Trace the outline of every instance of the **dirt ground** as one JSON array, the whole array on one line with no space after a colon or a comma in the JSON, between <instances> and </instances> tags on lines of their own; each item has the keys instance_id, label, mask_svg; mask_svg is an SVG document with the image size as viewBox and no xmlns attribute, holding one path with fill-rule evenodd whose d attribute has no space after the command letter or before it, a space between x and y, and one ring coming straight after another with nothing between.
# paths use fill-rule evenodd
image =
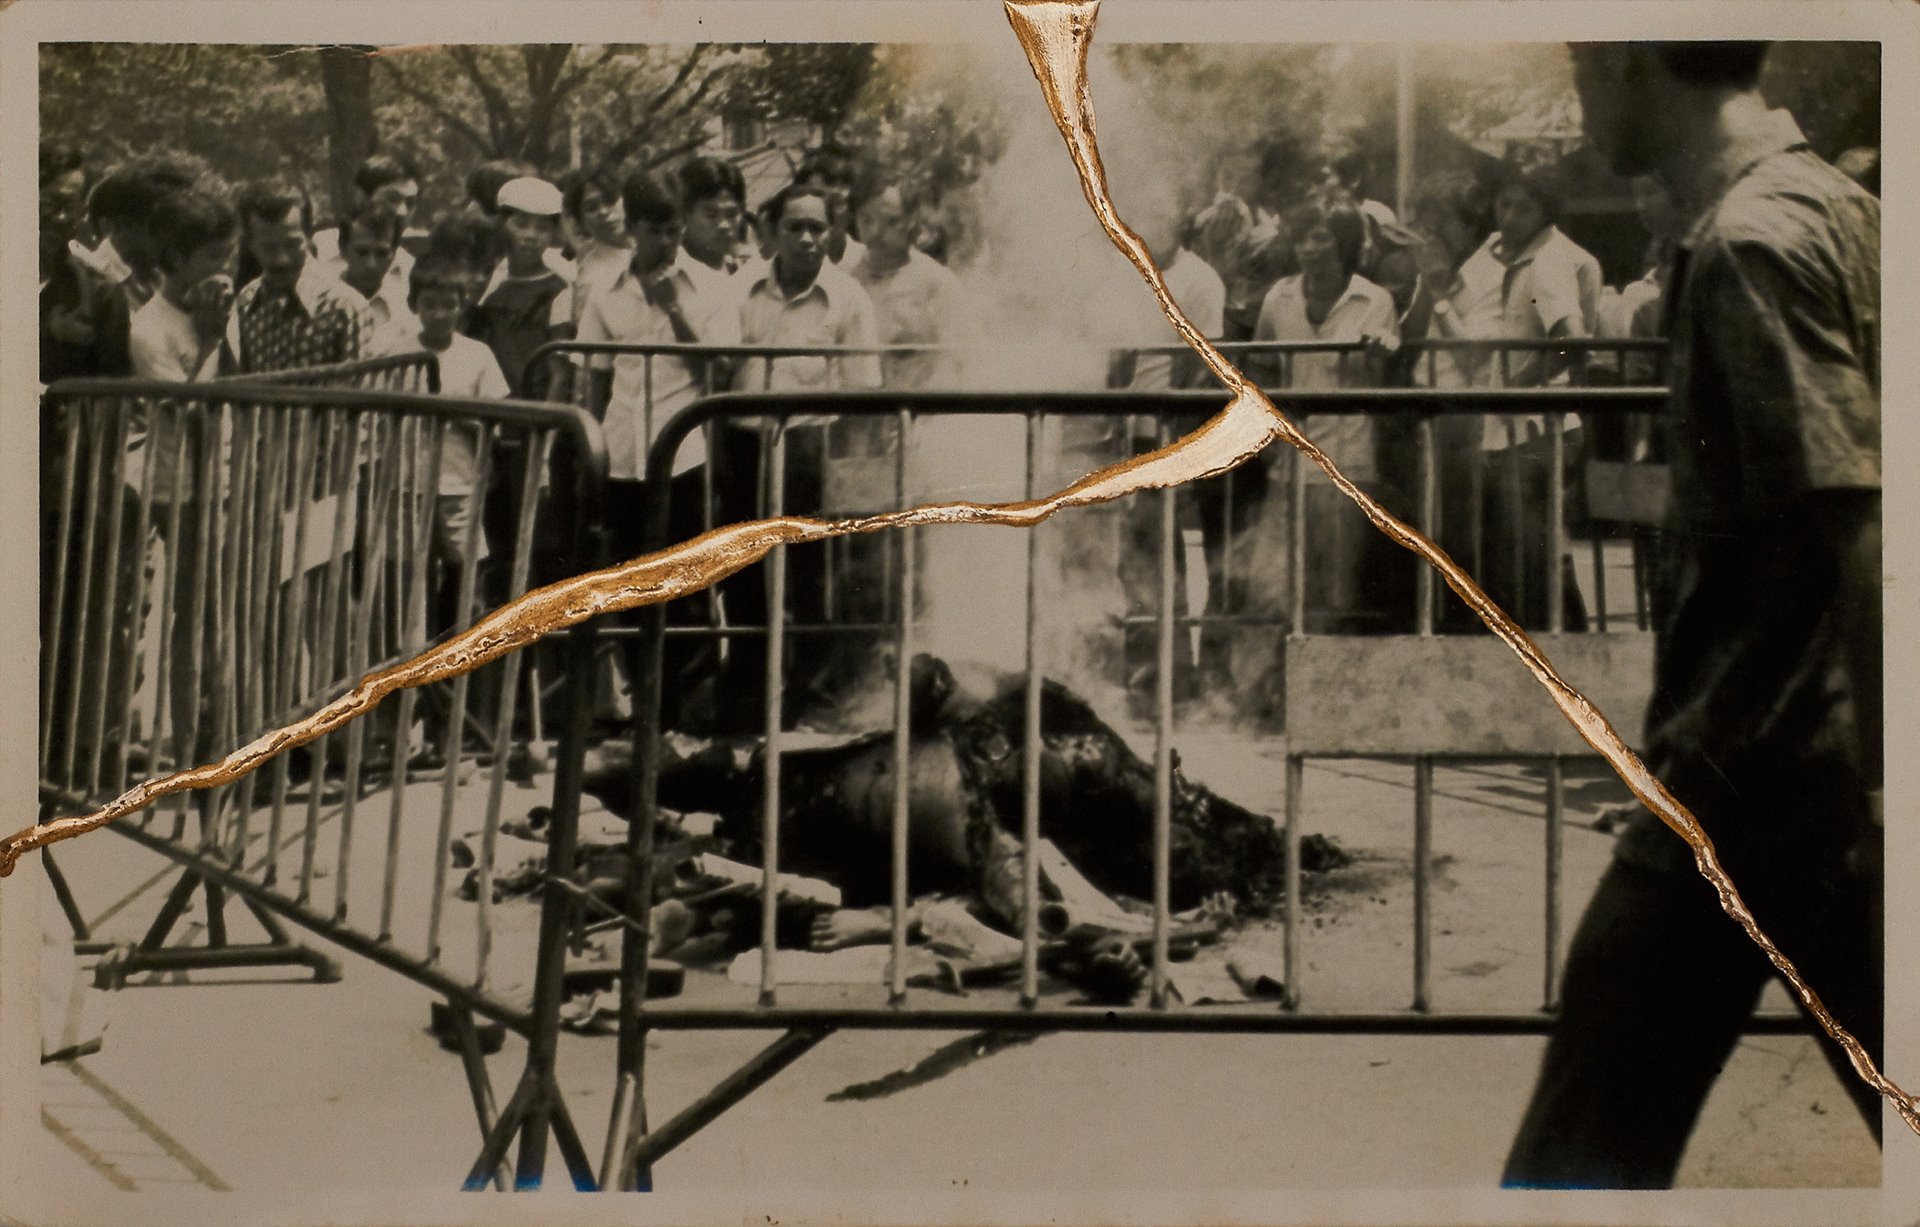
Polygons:
<instances>
[{"instance_id":1,"label":"dirt ground","mask_svg":"<svg viewBox=\"0 0 1920 1227\"><path fill-rule=\"evenodd\" d=\"M874 1032L836 1034L657 1166L661 1189L1078 1191L1116 1197L1131 1189L1202 1194L1281 1189L1492 1188L1543 1042L1532 1037L1204 1037L1053 1035L1027 1040L942 1033ZM77 1222L117 1221L130 1196L224 1188L277 1194L447 1190L478 1153L479 1132L459 1063L425 1031L430 993L398 975L343 953L344 981L319 987L290 972L196 973L186 985L143 976L103 1001L112 1022L100 1053L43 1068L42 1168ZM1435 1010L1534 1010L1543 994L1543 784L1537 772L1493 765L1436 772L1433 1000ZM1351 866L1310 883L1302 988L1305 1009L1402 1010L1412 996L1411 769L1366 761L1308 765L1303 829L1331 834L1356 856ZM1853 1187L1878 1183L1879 1153L1809 1036L1773 1036L1743 1042L1716 1088L1680 1173L1690 1187ZM106 938L136 941L172 878L157 856L104 834L63 849L62 863ZM705 1091L771 1037L749 1033L657 1033L650 1048L648 1108L657 1123ZM1185 732L1178 743L1187 772L1254 810L1281 812L1284 745L1233 734ZM1597 770L1568 774L1564 937L1607 859L1611 837L1590 828L1596 811L1625 793ZM559 1077L590 1154L598 1159L611 1094L612 1038L564 1036ZM536 907L512 900L494 909L496 988L528 969ZM1258 924L1199 957L1202 964L1248 949L1279 959L1279 926ZM714 973L692 972L688 1001L746 1000L751 994ZM504 1099L522 1065L524 1046L512 1039L490 1065L496 1095ZM472 905L448 901L449 948L471 941ZM510 787L506 815L523 814L542 794ZM915 1001L951 1003L928 990ZM199 936L202 915L180 937Z\"/></svg>"}]
</instances>

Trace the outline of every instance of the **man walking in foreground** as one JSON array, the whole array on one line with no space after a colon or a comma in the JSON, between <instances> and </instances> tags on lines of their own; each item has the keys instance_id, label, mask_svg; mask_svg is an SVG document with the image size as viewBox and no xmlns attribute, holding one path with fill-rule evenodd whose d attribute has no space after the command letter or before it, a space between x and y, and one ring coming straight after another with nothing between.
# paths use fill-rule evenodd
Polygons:
<instances>
[{"instance_id":1,"label":"man walking in foreground","mask_svg":"<svg viewBox=\"0 0 1920 1227\"><path fill-rule=\"evenodd\" d=\"M1661 173L1689 218L1662 305L1671 351L1667 423L1673 494L1655 571L1656 669L1642 752L1649 766L1702 822L1755 916L1877 1062L1882 1052L1879 280L1879 203L1812 152L1790 115L1767 107L1757 88L1766 43L1635 43L1575 47L1572 54L1587 136L1622 175ZM1759 950L1722 910L1682 839L1644 810L1631 821L1573 939L1560 1018L1503 1177L1509 1187L1668 1187L1700 1109L1772 972ZM1831 1042L1821 1046L1878 1138L1882 1105Z\"/></svg>"}]
</instances>

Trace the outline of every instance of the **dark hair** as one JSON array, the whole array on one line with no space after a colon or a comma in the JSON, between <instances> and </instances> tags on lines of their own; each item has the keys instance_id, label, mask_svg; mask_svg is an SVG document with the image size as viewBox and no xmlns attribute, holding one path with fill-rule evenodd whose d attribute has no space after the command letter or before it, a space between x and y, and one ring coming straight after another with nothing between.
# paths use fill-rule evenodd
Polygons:
<instances>
[{"instance_id":1,"label":"dark hair","mask_svg":"<svg viewBox=\"0 0 1920 1227\"><path fill-rule=\"evenodd\" d=\"M1334 239L1336 252L1343 274L1350 277L1357 271L1366 235L1365 221L1357 209L1343 202L1326 204L1311 200L1289 210L1285 218L1291 238L1296 245L1299 238L1317 227L1325 226Z\"/></svg>"},{"instance_id":2,"label":"dark hair","mask_svg":"<svg viewBox=\"0 0 1920 1227\"><path fill-rule=\"evenodd\" d=\"M289 211L297 208L303 232L311 235L313 227L311 199L303 188L297 184L286 180L263 180L249 184L241 192L237 202L239 216L248 222L254 219L270 223L279 223Z\"/></svg>"},{"instance_id":3,"label":"dark hair","mask_svg":"<svg viewBox=\"0 0 1920 1227\"><path fill-rule=\"evenodd\" d=\"M89 195L88 212L90 220L118 225L141 221L163 195L190 187L210 177L208 169L199 159L169 151L141 156L121 165L102 179Z\"/></svg>"},{"instance_id":4,"label":"dark hair","mask_svg":"<svg viewBox=\"0 0 1920 1227\"><path fill-rule=\"evenodd\" d=\"M1558 221L1564 206L1564 191L1559 174L1547 168L1520 170L1516 168L1509 171L1500 181L1496 195L1510 188L1519 188L1535 200L1543 215L1545 224L1552 225Z\"/></svg>"},{"instance_id":5,"label":"dark hair","mask_svg":"<svg viewBox=\"0 0 1920 1227\"><path fill-rule=\"evenodd\" d=\"M1484 239L1492 227L1492 193L1483 179L1462 170L1440 174L1427 179L1415 194L1410 211L1417 217L1425 209L1438 209L1447 213L1469 228L1477 240Z\"/></svg>"},{"instance_id":6,"label":"dark hair","mask_svg":"<svg viewBox=\"0 0 1920 1227\"><path fill-rule=\"evenodd\" d=\"M1281 132L1268 136L1260 142L1255 174L1259 192L1266 202L1295 200L1303 193L1309 182L1312 162L1304 143L1289 133Z\"/></svg>"},{"instance_id":7,"label":"dark hair","mask_svg":"<svg viewBox=\"0 0 1920 1227\"><path fill-rule=\"evenodd\" d=\"M581 223L585 196L589 190L596 191L609 201L618 200L621 195L620 186L610 175L602 171L575 170L567 172L561 179L564 214Z\"/></svg>"},{"instance_id":8,"label":"dark hair","mask_svg":"<svg viewBox=\"0 0 1920 1227\"><path fill-rule=\"evenodd\" d=\"M154 260L162 271L170 272L187 258L209 244L231 238L239 228L237 214L226 202L199 190L188 188L171 192L156 201L147 217L147 226L152 239Z\"/></svg>"},{"instance_id":9,"label":"dark hair","mask_svg":"<svg viewBox=\"0 0 1920 1227\"><path fill-rule=\"evenodd\" d=\"M42 141L38 151L38 182L41 187L76 171L84 170L84 158L78 148L63 143Z\"/></svg>"},{"instance_id":10,"label":"dark hair","mask_svg":"<svg viewBox=\"0 0 1920 1227\"><path fill-rule=\"evenodd\" d=\"M666 225L679 221L682 215L679 195L675 188L661 177L640 171L627 177L622 185L620 194L628 226L642 220L655 225Z\"/></svg>"},{"instance_id":11,"label":"dark hair","mask_svg":"<svg viewBox=\"0 0 1920 1227\"><path fill-rule=\"evenodd\" d=\"M1359 185L1365 177L1368 167L1367 158L1357 150L1343 153L1332 160L1331 167L1335 175L1344 185Z\"/></svg>"},{"instance_id":12,"label":"dark hair","mask_svg":"<svg viewBox=\"0 0 1920 1227\"><path fill-rule=\"evenodd\" d=\"M715 196L728 195L744 208L745 188L742 172L732 163L709 157L693 158L681 166L678 174L684 206L688 208Z\"/></svg>"},{"instance_id":13,"label":"dark hair","mask_svg":"<svg viewBox=\"0 0 1920 1227\"><path fill-rule=\"evenodd\" d=\"M1653 44L1662 65L1673 77L1686 84L1707 87L1716 86L1747 89L1757 85L1771 44L1764 41L1695 41L1691 42L1665 42Z\"/></svg>"},{"instance_id":14,"label":"dark hair","mask_svg":"<svg viewBox=\"0 0 1920 1227\"><path fill-rule=\"evenodd\" d=\"M831 186L852 188L855 178L855 158L849 150L834 144L825 144L811 151L804 157L795 175L795 183L806 183L812 179Z\"/></svg>"},{"instance_id":15,"label":"dark hair","mask_svg":"<svg viewBox=\"0 0 1920 1227\"><path fill-rule=\"evenodd\" d=\"M483 266L491 268L499 253L500 237L497 227L484 219L454 214L442 218L430 231L427 247L429 256L437 256L449 259L464 267Z\"/></svg>"},{"instance_id":16,"label":"dark hair","mask_svg":"<svg viewBox=\"0 0 1920 1227\"><path fill-rule=\"evenodd\" d=\"M481 164L467 174L464 186L469 197L489 213L497 211L497 195L501 187L511 180L536 174L535 168L523 161L511 159L496 159Z\"/></svg>"},{"instance_id":17,"label":"dark hair","mask_svg":"<svg viewBox=\"0 0 1920 1227\"><path fill-rule=\"evenodd\" d=\"M813 198L821 200L830 223L836 219L837 210L832 196L823 188L796 182L785 187L771 197L762 208L762 215L767 225L777 228L788 205L800 198Z\"/></svg>"},{"instance_id":18,"label":"dark hair","mask_svg":"<svg viewBox=\"0 0 1920 1227\"><path fill-rule=\"evenodd\" d=\"M397 250L403 231L403 223L397 218L388 213L364 210L343 220L339 227L339 246L342 253L355 234L365 235L371 233L383 239Z\"/></svg>"},{"instance_id":19,"label":"dark hair","mask_svg":"<svg viewBox=\"0 0 1920 1227\"><path fill-rule=\"evenodd\" d=\"M420 176L410 162L394 155L382 153L374 153L361 162L354 175L354 186L365 195L370 196L381 187L398 182L419 182Z\"/></svg>"},{"instance_id":20,"label":"dark hair","mask_svg":"<svg viewBox=\"0 0 1920 1227\"><path fill-rule=\"evenodd\" d=\"M460 295L463 302L467 290L466 271L459 259L452 254L430 251L415 262L410 270L408 303L411 308L424 293L437 290L450 290Z\"/></svg>"}]
</instances>

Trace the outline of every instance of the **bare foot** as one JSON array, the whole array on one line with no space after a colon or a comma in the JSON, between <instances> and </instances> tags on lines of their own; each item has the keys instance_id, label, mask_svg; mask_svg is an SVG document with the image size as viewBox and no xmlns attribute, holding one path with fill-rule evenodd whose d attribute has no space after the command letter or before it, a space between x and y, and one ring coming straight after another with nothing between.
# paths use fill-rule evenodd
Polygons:
<instances>
[{"instance_id":1,"label":"bare foot","mask_svg":"<svg viewBox=\"0 0 1920 1227\"><path fill-rule=\"evenodd\" d=\"M891 937L890 914L883 908L864 909L837 909L819 914L813 920L810 932L810 945L813 950L824 952L859 945L884 943Z\"/></svg>"}]
</instances>

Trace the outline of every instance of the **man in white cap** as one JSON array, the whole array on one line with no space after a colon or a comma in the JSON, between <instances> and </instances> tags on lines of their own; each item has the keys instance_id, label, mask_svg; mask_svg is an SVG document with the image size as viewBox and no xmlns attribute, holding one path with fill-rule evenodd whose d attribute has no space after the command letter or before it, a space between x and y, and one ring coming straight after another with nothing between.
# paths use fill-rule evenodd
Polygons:
<instances>
[{"instance_id":1,"label":"man in white cap","mask_svg":"<svg viewBox=\"0 0 1920 1227\"><path fill-rule=\"evenodd\" d=\"M537 398L545 391L546 371L531 367L530 358L545 342L567 335L571 325L571 300L568 279L547 264L546 253L556 240L563 201L561 190L543 179L522 176L501 186L497 198L497 212L505 239L506 255L503 267L472 314L467 331L490 347L517 396Z\"/></svg>"}]
</instances>

